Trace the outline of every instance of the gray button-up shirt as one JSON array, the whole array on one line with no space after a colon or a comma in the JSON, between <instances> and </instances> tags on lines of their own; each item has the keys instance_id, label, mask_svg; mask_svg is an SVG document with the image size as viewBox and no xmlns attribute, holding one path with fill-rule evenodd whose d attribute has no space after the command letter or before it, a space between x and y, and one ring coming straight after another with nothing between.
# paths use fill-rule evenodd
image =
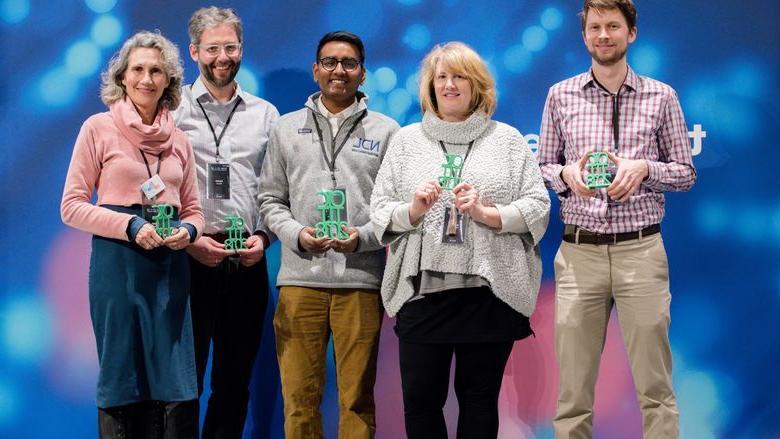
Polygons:
<instances>
[{"instance_id":1,"label":"gray button-up shirt","mask_svg":"<svg viewBox=\"0 0 780 439\"><path fill-rule=\"evenodd\" d=\"M223 233L228 225L224 218L230 215L240 215L245 221L245 230L249 232L263 231L272 239L272 234L266 229L257 207L260 173L270 133L279 116L277 109L267 101L243 91L237 83L234 97L225 104L220 104L209 92L199 76L193 84L182 87L182 101L174 113L176 125L187 134L193 146L200 197L205 219L204 234ZM230 199L206 199L208 163L215 163L217 149L213 134L199 104L199 100L219 139L237 99L239 103L219 144L220 163L230 163Z\"/></svg>"}]
</instances>

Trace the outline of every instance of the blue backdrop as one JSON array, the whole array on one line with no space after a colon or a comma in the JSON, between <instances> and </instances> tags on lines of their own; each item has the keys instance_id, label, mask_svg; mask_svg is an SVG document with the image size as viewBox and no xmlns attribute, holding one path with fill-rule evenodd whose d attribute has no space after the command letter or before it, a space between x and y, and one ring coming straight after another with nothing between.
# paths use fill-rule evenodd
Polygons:
<instances>
[{"instance_id":1,"label":"blue backdrop","mask_svg":"<svg viewBox=\"0 0 780 439\"><path fill-rule=\"evenodd\" d=\"M679 93L691 135L698 182L690 193L669 195L663 232L671 265L674 373L684 438L780 438L780 374L772 371L780 359L780 335L776 326L780 312L780 204L776 131L780 121L778 70L780 66L780 5L774 0L743 2L704 0L657 2L639 0L638 40L629 48L629 62L636 71L671 84ZM138 29L159 29L187 52L186 22L197 5L187 1L0 0L2 131L0 237L0 437L96 437L94 394L97 365L86 291L89 237L60 224L59 201L73 143L84 118L105 109L98 98L99 73L124 40ZM462 39L486 58L497 80L499 104L495 118L517 127L534 147L547 88L555 82L586 70L590 61L581 39L577 13L580 1L565 0L472 2L464 0L304 1L243 1L217 3L236 8L245 23L245 54L239 81L244 89L270 100L283 113L299 108L315 87L310 74L316 43L324 32L346 28L366 40L368 77L363 89L370 97L370 108L392 116L402 125L419 120L415 72L422 57L435 43ZM557 380L552 344L552 259L561 238L555 201L550 229L542 244L545 276L538 309L532 318L538 337L517 343L508 365L501 396L502 438L550 438ZM612 323L609 330L598 387L596 410L596 438L641 437L641 422L618 326ZM251 407L245 437L281 437L281 402L272 334L268 323L255 371ZM383 328L377 388L378 438L403 438L396 342L389 319ZM337 406L331 371L323 408L327 437L335 437ZM187 82L197 77L197 67L184 55ZM272 273L278 266L278 246L268 251ZM446 408L451 427L457 405L451 400Z\"/></svg>"}]
</instances>

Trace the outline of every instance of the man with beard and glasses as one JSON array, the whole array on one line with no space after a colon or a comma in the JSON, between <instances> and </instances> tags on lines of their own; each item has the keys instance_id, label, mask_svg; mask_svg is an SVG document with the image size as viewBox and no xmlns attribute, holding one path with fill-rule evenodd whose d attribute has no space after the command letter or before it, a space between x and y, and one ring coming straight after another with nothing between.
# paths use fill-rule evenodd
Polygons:
<instances>
[{"instance_id":1,"label":"man with beard and glasses","mask_svg":"<svg viewBox=\"0 0 780 439\"><path fill-rule=\"evenodd\" d=\"M187 248L191 269L191 302L199 392L203 391L204 377L210 346L213 342L211 392L203 428L203 437L241 437L246 417L251 373L261 338L263 321L268 299L268 279L264 253L273 236L266 230L256 205L259 177L270 132L279 115L275 107L266 101L243 91L235 80L242 58L242 23L234 10L212 7L198 9L189 20L190 54L199 67L200 75L192 84L183 87L181 104L175 114L177 124L190 138L195 154L198 182L206 222L203 236ZM230 250L225 248L227 216L242 217L246 250Z\"/></svg>"},{"instance_id":2,"label":"man with beard and glasses","mask_svg":"<svg viewBox=\"0 0 780 439\"><path fill-rule=\"evenodd\" d=\"M672 368L669 335L671 299L667 259L659 227L664 214L664 191L688 191L696 180L686 126L677 94L669 85L636 74L626 63L627 47L637 38L636 10L632 0L586 0L581 13L583 40L592 58L591 70L552 86L544 108L539 147L540 166L547 186L559 195L564 238L555 258L556 296L555 326L560 385L554 426L556 439L592 437L593 407L596 380L611 308L616 307L643 418L644 438L677 438L679 414L672 385ZM608 187L594 188L586 183L590 174L585 172L590 151L606 151L614 169Z\"/></svg>"},{"instance_id":3,"label":"man with beard and glasses","mask_svg":"<svg viewBox=\"0 0 780 439\"><path fill-rule=\"evenodd\" d=\"M319 41L312 75L321 90L308 98L304 108L283 116L273 130L261 176L260 210L270 230L278 236L282 245L281 262L277 283L281 288L274 323L284 402L286 438L319 438L323 436L319 407L324 387L328 339L332 334L339 398L339 438L371 438L375 432L375 407L373 394L380 329L383 311L379 293L386 254L373 232L369 217L369 204L374 182L390 137L400 127L392 119L367 109L366 96L357 90L365 78L363 42L355 35L347 32L331 32ZM329 218L346 221L345 236L330 238L316 232L314 227L322 218L318 207L327 203L323 194L334 193L331 205L340 207L341 214Z\"/></svg>"}]
</instances>

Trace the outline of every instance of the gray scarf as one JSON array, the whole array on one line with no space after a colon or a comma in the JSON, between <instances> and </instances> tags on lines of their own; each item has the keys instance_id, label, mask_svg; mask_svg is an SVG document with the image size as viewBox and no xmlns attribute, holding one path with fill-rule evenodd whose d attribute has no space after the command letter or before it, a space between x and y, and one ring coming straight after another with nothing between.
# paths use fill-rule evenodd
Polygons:
<instances>
[{"instance_id":1,"label":"gray scarf","mask_svg":"<svg viewBox=\"0 0 780 439\"><path fill-rule=\"evenodd\" d=\"M449 122L441 120L434 112L429 111L424 113L422 121L422 129L426 135L436 141L441 141L451 144L467 144L481 136L488 127L490 120L484 112L480 111L476 111L465 120L461 122Z\"/></svg>"}]
</instances>

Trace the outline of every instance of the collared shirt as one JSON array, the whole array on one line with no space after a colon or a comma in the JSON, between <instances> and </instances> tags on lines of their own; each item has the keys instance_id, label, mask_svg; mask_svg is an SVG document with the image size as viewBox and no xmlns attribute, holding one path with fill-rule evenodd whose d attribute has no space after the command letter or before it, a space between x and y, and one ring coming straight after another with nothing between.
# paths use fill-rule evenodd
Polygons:
<instances>
[{"instance_id":1,"label":"collared shirt","mask_svg":"<svg viewBox=\"0 0 780 439\"><path fill-rule=\"evenodd\" d=\"M357 99L349 106L340 112L335 114L330 112L324 104L321 97L317 101L317 108L320 112L320 113L326 117L331 127L334 139L341 124L346 119L357 111L358 107L358 103Z\"/></svg>"},{"instance_id":2,"label":"collared shirt","mask_svg":"<svg viewBox=\"0 0 780 439\"><path fill-rule=\"evenodd\" d=\"M561 204L560 215L564 223L577 225L597 233L615 233L636 231L653 224L660 223L664 214L664 191L686 191L693 185L696 175L692 160L687 128L676 92L669 86L653 79L637 75L629 68L626 78L617 95L619 112L619 140L615 146L613 127L613 95L598 85L590 71L565 80L550 88L544 109L539 144L539 161L546 186L558 193ZM629 200L622 203L609 199L605 189L597 189L594 197L580 197L570 190L561 177L563 165L574 163L586 153L609 149L620 158L647 160L649 174Z\"/></svg>"},{"instance_id":3,"label":"collared shirt","mask_svg":"<svg viewBox=\"0 0 780 439\"><path fill-rule=\"evenodd\" d=\"M244 219L246 232L264 231L271 238L261 219L257 205L260 173L270 133L279 116L277 109L270 103L244 91L236 83L236 92L229 102L222 104L211 95L199 76L193 84L182 88L182 100L174 115L178 127L187 134L192 143L196 162L199 192L206 224L204 230L206 234L224 233L228 224L224 218L230 215L237 215ZM238 106L220 142L219 149L220 163L230 163L230 199L206 199L207 165L216 161L216 145L211 129L197 101L202 105L218 138L225 128L225 124L238 99Z\"/></svg>"}]
</instances>

